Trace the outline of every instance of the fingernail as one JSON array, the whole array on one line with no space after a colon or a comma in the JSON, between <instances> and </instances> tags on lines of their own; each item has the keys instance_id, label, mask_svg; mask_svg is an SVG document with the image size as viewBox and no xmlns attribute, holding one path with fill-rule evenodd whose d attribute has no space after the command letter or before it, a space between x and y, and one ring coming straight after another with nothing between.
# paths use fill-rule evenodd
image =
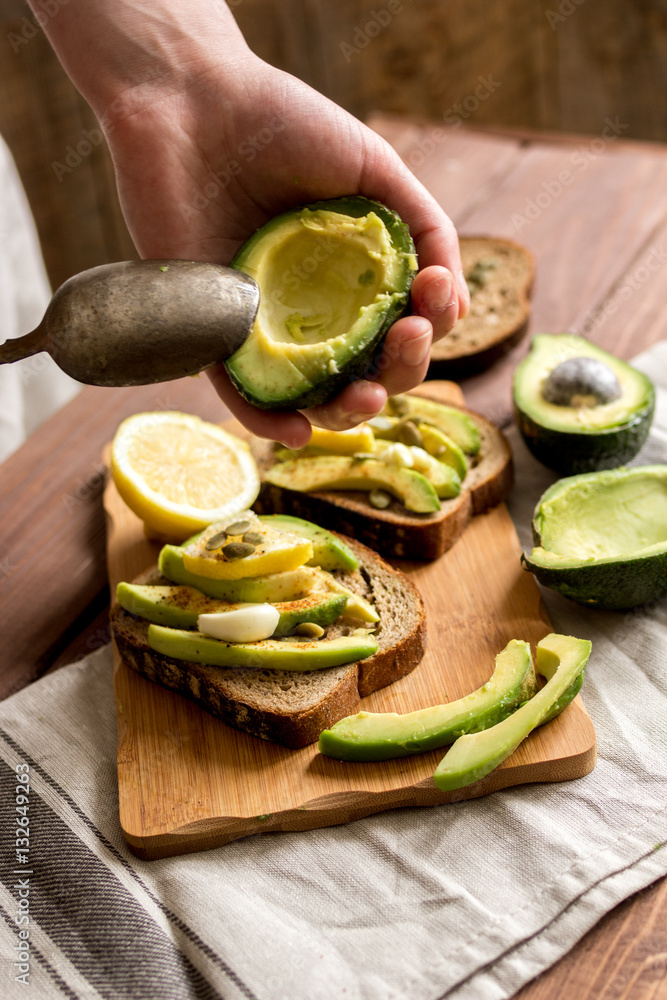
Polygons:
<instances>
[{"instance_id":1,"label":"fingernail","mask_svg":"<svg viewBox=\"0 0 667 1000\"><path fill-rule=\"evenodd\" d=\"M431 351L431 330L426 333L422 333L421 337L417 337L412 340L407 340L402 343L399 349L401 357L401 361L410 368L415 368L423 363L429 355Z\"/></svg>"},{"instance_id":2,"label":"fingernail","mask_svg":"<svg viewBox=\"0 0 667 1000\"><path fill-rule=\"evenodd\" d=\"M463 270L459 270L457 277L457 283L459 292L460 302L465 305L466 312L470 305L470 292Z\"/></svg>"},{"instance_id":3,"label":"fingernail","mask_svg":"<svg viewBox=\"0 0 667 1000\"><path fill-rule=\"evenodd\" d=\"M426 291L427 299L427 305L430 312L437 313L445 312L452 301L453 295L453 279L451 274L447 273L429 284Z\"/></svg>"}]
</instances>

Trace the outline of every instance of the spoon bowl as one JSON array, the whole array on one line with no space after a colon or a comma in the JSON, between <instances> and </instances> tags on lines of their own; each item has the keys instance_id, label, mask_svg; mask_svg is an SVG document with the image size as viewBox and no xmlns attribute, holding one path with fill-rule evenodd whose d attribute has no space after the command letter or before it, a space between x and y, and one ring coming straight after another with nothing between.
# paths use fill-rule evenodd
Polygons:
<instances>
[{"instance_id":1,"label":"spoon bowl","mask_svg":"<svg viewBox=\"0 0 667 1000\"><path fill-rule=\"evenodd\" d=\"M252 278L227 266L183 260L136 260L101 265L71 277L57 289L39 326L29 334L0 346L0 364L13 362L46 351L63 371L81 383L104 386L126 386L157 383L199 373L230 356L243 344L252 327L259 304L259 288Z\"/></svg>"}]
</instances>

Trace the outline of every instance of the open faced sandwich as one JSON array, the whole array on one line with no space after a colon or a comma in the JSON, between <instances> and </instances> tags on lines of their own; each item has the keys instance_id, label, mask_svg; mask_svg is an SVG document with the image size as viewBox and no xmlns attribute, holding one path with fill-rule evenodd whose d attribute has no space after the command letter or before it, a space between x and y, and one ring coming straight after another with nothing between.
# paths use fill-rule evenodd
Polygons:
<instances>
[{"instance_id":1,"label":"open faced sandwich","mask_svg":"<svg viewBox=\"0 0 667 1000\"><path fill-rule=\"evenodd\" d=\"M500 430L486 418L463 407L448 405L420 394L406 394L390 397L382 414L348 431L329 431L314 427L309 445L295 452L257 439L250 443L263 481L256 508L264 512L287 513L308 518L359 539L389 558L434 559L446 552L460 536L472 517L502 502L512 486L511 448Z\"/></svg>"},{"instance_id":2,"label":"open faced sandwich","mask_svg":"<svg viewBox=\"0 0 667 1000\"><path fill-rule=\"evenodd\" d=\"M360 699L415 669L424 654L425 618L422 600L409 579L363 545L291 516L258 516L250 510L213 524L180 546L167 544L161 549L158 565L131 583L120 583L111 616L113 634L123 661L147 678L180 693L226 723L249 734L294 748L316 742L321 731L355 711Z\"/></svg>"}]
</instances>

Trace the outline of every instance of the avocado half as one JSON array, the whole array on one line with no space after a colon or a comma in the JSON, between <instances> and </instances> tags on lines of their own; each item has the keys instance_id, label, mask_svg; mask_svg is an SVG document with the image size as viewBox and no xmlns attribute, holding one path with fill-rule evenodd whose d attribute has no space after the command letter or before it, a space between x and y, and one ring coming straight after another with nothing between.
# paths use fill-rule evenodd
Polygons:
<instances>
[{"instance_id":1,"label":"avocado half","mask_svg":"<svg viewBox=\"0 0 667 1000\"><path fill-rule=\"evenodd\" d=\"M648 436L655 405L655 391L650 379L629 365L583 338L569 334L540 334L533 338L529 353L516 369L513 386L513 398L516 424L529 450L539 461L563 475L571 475L621 466L637 454Z\"/></svg>"},{"instance_id":2,"label":"avocado half","mask_svg":"<svg viewBox=\"0 0 667 1000\"><path fill-rule=\"evenodd\" d=\"M579 603L607 610L627 610L659 597L667 591L667 465L651 465L600 471L561 479L542 495L534 511L533 522L534 547L529 555L523 555L522 561L540 583Z\"/></svg>"},{"instance_id":3,"label":"avocado half","mask_svg":"<svg viewBox=\"0 0 667 1000\"><path fill-rule=\"evenodd\" d=\"M258 230L242 247L230 265L253 277L260 287L260 303L253 329L245 342L224 364L237 390L254 405L263 409L292 410L323 404L339 393L350 381L368 374L384 337L392 323L406 311L417 262L414 244L407 228L398 215L380 203L358 196L315 203L280 215Z\"/></svg>"}]
</instances>

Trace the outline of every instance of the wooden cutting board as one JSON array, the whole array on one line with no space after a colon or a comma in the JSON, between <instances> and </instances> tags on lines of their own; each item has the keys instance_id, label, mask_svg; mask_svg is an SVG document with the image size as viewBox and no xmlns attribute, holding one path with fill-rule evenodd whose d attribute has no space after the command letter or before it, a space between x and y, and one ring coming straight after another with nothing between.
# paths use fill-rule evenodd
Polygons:
<instances>
[{"instance_id":1,"label":"wooden cutting board","mask_svg":"<svg viewBox=\"0 0 667 1000\"><path fill-rule=\"evenodd\" d=\"M432 774L445 751L436 750L411 758L368 764L339 762L320 755L316 745L293 751L233 730L187 700L147 680L125 665L116 652L114 678L118 725L118 762L120 821L127 842L136 856L151 859L209 849L257 832L305 830L344 823L391 808L441 805L485 795L502 788L529 782L565 781L585 775L595 766L595 731L579 696L560 717L532 734L497 770L468 788L442 793L433 785ZM427 610L428 650L415 672L362 701L364 710L404 712L458 698L480 686L492 673L495 655L514 637L529 641L533 647L551 628L534 578L519 567L520 544L504 504L476 518L450 551L433 563L395 563L411 577L423 596ZM129 511L110 481L104 494L108 521L108 568L112 594L118 581L131 579L156 562L159 546L146 540L141 522ZM463 401L458 388L450 383L428 383L429 396L436 385L443 401Z\"/></svg>"}]
</instances>

